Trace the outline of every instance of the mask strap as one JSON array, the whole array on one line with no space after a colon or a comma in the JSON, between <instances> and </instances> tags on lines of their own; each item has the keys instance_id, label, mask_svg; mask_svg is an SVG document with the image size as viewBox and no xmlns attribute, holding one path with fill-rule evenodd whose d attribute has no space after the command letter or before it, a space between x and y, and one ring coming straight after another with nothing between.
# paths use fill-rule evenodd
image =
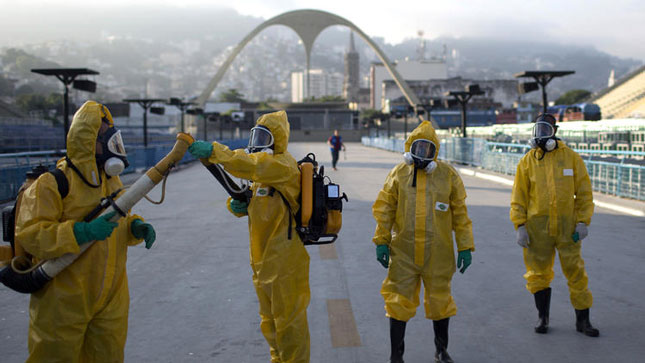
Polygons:
<instances>
[{"instance_id":1,"label":"mask strap","mask_svg":"<svg viewBox=\"0 0 645 363\"><path fill-rule=\"evenodd\" d=\"M99 171L98 175L99 173L99 184L97 185L92 184L89 182L87 180L80 171L72 162L70 158L69 158L66 154L65 159L67 163L72 169L75 173L76 172L84 183L93 188L99 188L102 183L101 174Z\"/></svg>"},{"instance_id":2,"label":"mask strap","mask_svg":"<svg viewBox=\"0 0 645 363\"><path fill-rule=\"evenodd\" d=\"M416 189L417 170L417 168L415 165L414 167L414 171L412 187L415 187Z\"/></svg>"}]
</instances>

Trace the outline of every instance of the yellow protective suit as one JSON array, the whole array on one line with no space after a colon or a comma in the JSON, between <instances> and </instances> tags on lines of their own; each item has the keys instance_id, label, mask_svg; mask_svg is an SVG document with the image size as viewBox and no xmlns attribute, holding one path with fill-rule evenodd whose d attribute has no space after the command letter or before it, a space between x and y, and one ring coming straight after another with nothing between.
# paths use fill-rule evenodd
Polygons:
<instances>
[{"instance_id":1,"label":"yellow protective suit","mask_svg":"<svg viewBox=\"0 0 645 363\"><path fill-rule=\"evenodd\" d=\"M525 224L529 237L529 246L524 251L524 259L527 271L524 276L527 281L526 288L532 293L548 288L553 278L553 266L556 248L558 252L562 270L568 281L571 302L575 309L583 310L591 307L593 298L587 287L588 280L581 254L581 242L574 243L572 237L577 223L590 223L594 208L592 190L586 167L580 156L565 145L562 141L558 141L558 148L545 154L542 160L537 160L544 154L541 149L530 150L519 162L512 192L510 218L517 230L519 225Z\"/></svg>"},{"instance_id":2,"label":"yellow protective suit","mask_svg":"<svg viewBox=\"0 0 645 363\"><path fill-rule=\"evenodd\" d=\"M213 143L213 152L209 161L223 166L226 171L237 177L253 181L253 196L248 207L248 220L250 240L250 260L253 273L253 280L260 305L261 329L270 347L271 362L309 362L310 354L310 342L306 311L310 299L309 278L309 256L295 229L295 221L280 193L285 197L291 207L291 213L295 214L299 207L297 199L300 192L300 175L297 163L287 150L289 134L289 125L286 113L281 111L264 115L258 119L257 124L267 127L274 136L274 155L264 152L248 154L242 149L232 151L227 147L216 142ZM291 239L287 238L291 219Z\"/></svg>"},{"instance_id":3,"label":"yellow protective suit","mask_svg":"<svg viewBox=\"0 0 645 363\"><path fill-rule=\"evenodd\" d=\"M127 333L129 297L126 269L127 246L142 242L131 234L130 223L139 216L131 215L119 220L119 225L106 240L96 242L74 262L61 272L41 290L31 295L28 350L30 355L26 362L122 362ZM74 115L67 138L67 155L86 180L97 187L88 186L63 158L58 163L58 168L64 172L69 184L69 194L62 200L54 176L49 173L44 174L24 192L16 225L16 239L36 260L51 259L67 253L78 253L79 249L73 230L74 223L81 221L101 200L123 186L118 176L107 178L105 173L97 168L95 157L96 140L102 116L113 122L108 110L94 101L87 101Z\"/></svg>"},{"instance_id":4,"label":"yellow protective suit","mask_svg":"<svg viewBox=\"0 0 645 363\"><path fill-rule=\"evenodd\" d=\"M451 294L451 279L456 269L453 236L454 230L458 251L469 250L474 251L474 247L471 222L468 216L465 202L466 194L461 178L452 166L437 160L435 155L436 169L429 175L423 170L417 170L416 188L412 187L414 175L414 166L402 162L391 170L372 208L377 224L373 240L376 245L388 244L391 260L387 277L383 282L381 293L385 301L386 316L403 321L407 321L414 316L419 303L419 293L422 280L425 288L424 301L426 319L439 320L455 315L457 309ZM439 150L439 141L430 122L424 121L410 134L405 144L406 153L415 139L427 139L433 141Z\"/></svg>"}]
</instances>

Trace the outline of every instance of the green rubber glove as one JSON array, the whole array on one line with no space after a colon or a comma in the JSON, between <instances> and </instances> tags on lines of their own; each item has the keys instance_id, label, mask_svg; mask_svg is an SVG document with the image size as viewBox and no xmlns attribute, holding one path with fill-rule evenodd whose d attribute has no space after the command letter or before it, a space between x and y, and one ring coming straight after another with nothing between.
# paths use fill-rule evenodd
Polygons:
<instances>
[{"instance_id":1,"label":"green rubber glove","mask_svg":"<svg viewBox=\"0 0 645 363\"><path fill-rule=\"evenodd\" d=\"M469 250L465 250L463 251L459 251L458 253L457 264L457 268L461 268L459 272L463 274L466 270L471 264L472 260L471 251Z\"/></svg>"},{"instance_id":2,"label":"green rubber glove","mask_svg":"<svg viewBox=\"0 0 645 363\"><path fill-rule=\"evenodd\" d=\"M377 245L376 248L377 261L385 268L388 268L389 264L389 247L386 245Z\"/></svg>"},{"instance_id":3,"label":"green rubber glove","mask_svg":"<svg viewBox=\"0 0 645 363\"><path fill-rule=\"evenodd\" d=\"M115 228L119 225L115 222L110 222L110 219L114 217L117 211L113 211L113 212L106 214L95 219L90 222L76 222L73 227L74 233L77 243L79 246L88 242L104 240L110 236Z\"/></svg>"},{"instance_id":4,"label":"green rubber glove","mask_svg":"<svg viewBox=\"0 0 645 363\"><path fill-rule=\"evenodd\" d=\"M194 142L189 146L188 150L190 154L194 157L199 159L203 158L207 158L211 156L213 148L212 144L209 142L199 140Z\"/></svg>"},{"instance_id":5,"label":"green rubber glove","mask_svg":"<svg viewBox=\"0 0 645 363\"><path fill-rule=\"evenodd\" d=\"M244 214L244 215L248 214L247 207L248 209L248 203L243 201L235 200L237 199L232 199L230 203L231 209L234 213L239 214Z\"/></svg>"},{"instance_id":6,"label":"green rubber glove","mask_svg":"<svg viewBox=\"0 0 645 363\"><path fill-rule=\"evenodd\" d=\"M146 223L139 219L135 219L131 224L131 231L134 236L139 239L143 238L145 242L145 248L150 249L155 241L156 239L156 234L154 229L150 223Z\"/></svg>"}]
</instances>

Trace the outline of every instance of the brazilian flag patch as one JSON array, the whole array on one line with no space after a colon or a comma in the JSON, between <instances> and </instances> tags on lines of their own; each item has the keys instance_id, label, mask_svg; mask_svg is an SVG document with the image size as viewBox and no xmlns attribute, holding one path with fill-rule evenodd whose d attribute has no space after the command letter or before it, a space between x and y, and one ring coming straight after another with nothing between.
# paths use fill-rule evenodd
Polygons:
<instances>
[{"instance_id":1,"label":"brazilian flag patch","mask_svg":"<svg viewBox=\"0 0 645 363\"><path fill-rule=\"evenodd\" d=\"M445 203L440 202L436 202L435 209L441 211L447 211L449 209L449 205Z\"/></svg>"}]
</instances>

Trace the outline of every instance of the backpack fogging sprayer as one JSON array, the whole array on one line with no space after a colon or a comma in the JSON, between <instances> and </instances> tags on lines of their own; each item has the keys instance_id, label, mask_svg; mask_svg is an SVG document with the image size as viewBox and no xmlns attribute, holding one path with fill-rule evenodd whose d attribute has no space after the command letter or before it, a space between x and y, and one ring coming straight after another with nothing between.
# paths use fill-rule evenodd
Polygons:
<instances>
[{"instance_id":1,"label":"backpack fogging sprayer","mask_svg":"<svg viewBox=\"0 0 645 363\"><path fill-rule=\"evenodd\" d=\"M342 214L343 200L348 201L346 193L341 193L339 185L332 183L328 176L324 176L324 166L319 167L314 154L310 153L297 163L300 172L301 192L298 198L300 209L295 213L282 193L278 192L288 209L291 216L288 236L291 240L291 221L295 219L295 229L304 245L317 245L333 243L337 238L342 225ZM220 165L211 163L205 158L200 160L233 199L249 203L253 193L246 185L238 186L223 169Z\"/></svg>"},{"instance_id":2,"label":"backpack fogging sprayer","mask_svg":"<svg viewBox=\"0 0 645 363\"><path fill-rule=\"evenodd\" d=\"M324 166L319 167L314 154L310 153L298 162L301 175L301 192L299 200L300 208L296 215L296 229L304 245L317 245L333 243L338 238L338 234L342 226L342 216L343 200L348 201L347 194L341 193L339 184L333 183L329 177L324 175Z\"/></svg>"},{"instance_id":3,"label":"backpack fogging sprayer","mask_svg":"<svg viewBox=\"0 0 645 363\"><path fill-rule=\"evenodd\" d=\"M138 179L116 200L109 198L109 206L104 210L101 205L86 217L91 219L97 215L97 211L103 210L102 215L116 211L115 216L109 221L116 222L120 218L127 215L128 211L143 198L158 184L162 181L172 167L182 159L188 148L195 141L191 135L180 132L172 149L165 157ZM12 259L9 265L0 271L0 282L15 291L23 293L34 293L42 288L61 271L71 264L92 245L97 241L91 241L80 246L80 250L78 254L69 253L53 259L43 261L34 266L26 256L17 256Z\"/></svg>"}]
</instances>

